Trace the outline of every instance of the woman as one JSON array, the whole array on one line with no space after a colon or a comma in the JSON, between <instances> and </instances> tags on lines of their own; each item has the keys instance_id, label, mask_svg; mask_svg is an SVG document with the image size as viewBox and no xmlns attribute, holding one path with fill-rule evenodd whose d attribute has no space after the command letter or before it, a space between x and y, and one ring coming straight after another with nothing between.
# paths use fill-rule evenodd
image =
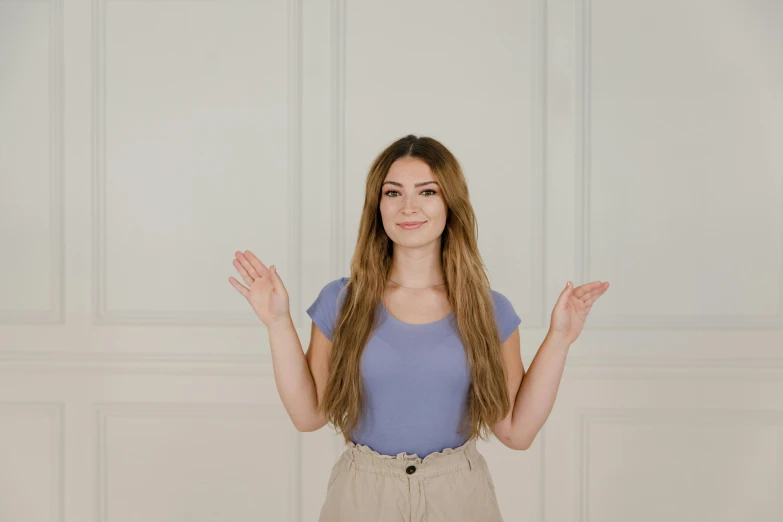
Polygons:
<instances>
[{"instance_id":1,"label":"woman","mask_svg":"<svg viewBox=\"0 0 783 522\"><path fill-rule=\"evenodd\" d=\"M549 332L534 360L524 384L518 329L521 320L506 297L491 288L477 246L477 227L465 178L455 157L437 140L409 135L391 144L374 161L367 176L365 200L350 275L327 283L307 311L313 322L309 351L304 355L290 317L287 291L273 265L269 270L251 253L238 252L234 264L249 288L230 278L231 284L246 298L269 330L276 384L287 411L299 431L315 431L329 422L342 433L347 447L332 468L318 522L357 521L503 521L485 458L476 450L476 438L492 433L510 449L527 450L552 408L568 348L579 334L592 304L608 287L608 283L595 282L573 289L569 281L553 310Z\"/></svg>"}]
</instances>

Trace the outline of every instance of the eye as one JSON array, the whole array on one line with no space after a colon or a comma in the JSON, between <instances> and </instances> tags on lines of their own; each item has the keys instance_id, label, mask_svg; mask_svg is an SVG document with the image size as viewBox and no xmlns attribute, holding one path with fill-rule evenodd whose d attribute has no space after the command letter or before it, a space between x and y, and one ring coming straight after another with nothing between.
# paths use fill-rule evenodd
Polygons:
<instances>
[{"instance_id":1,"label":"eye","mask_svg":"<svg viewBox=\"0 0 783 522\"><path fill-rule=\"evenodd\" d=\"M386 194L384 195L391 197L395 197L397 196L392 196L391 193L399 194L399 192L395 190L391 189L383 193ZM422 191L422 194L426 192L428 192L432 195L437 195L437 191L430 189L426 189ZM426 196L428 197L431 195Z\"/></svg>"}]
</instances>

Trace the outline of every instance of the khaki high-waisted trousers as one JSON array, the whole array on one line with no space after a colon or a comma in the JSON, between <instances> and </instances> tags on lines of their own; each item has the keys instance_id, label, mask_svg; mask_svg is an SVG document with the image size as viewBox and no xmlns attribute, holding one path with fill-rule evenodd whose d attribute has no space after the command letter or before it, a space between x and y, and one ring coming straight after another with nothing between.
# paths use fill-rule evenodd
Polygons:
<instances>
[{"instance_id":1,"label":"khaki high-waisted trousers","mask_svg":"<svg viewBox=\"0 0 783 522\"><path fill-rule=\"evenodd\" d=\"M327 485L326 499L322 506L318 522L503 522L497 501L494 486L486 461L476 448L476 439L472 438L458 448L448 448L421 458L404 453L393 456L380 454L366 446L349 441L345 450L333 467Z\"/></svg>"}]
</instances>

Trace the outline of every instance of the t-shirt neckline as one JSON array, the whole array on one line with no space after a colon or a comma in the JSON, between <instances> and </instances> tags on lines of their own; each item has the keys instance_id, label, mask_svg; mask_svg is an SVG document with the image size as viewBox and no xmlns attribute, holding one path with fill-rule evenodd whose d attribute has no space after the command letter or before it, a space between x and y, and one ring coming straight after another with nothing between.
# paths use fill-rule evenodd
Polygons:
<instances>
[{"instance_id":1,"label":"t-shirt neckline","mask_svg":"<svg viewBox=\"0 0 783 522\"><path fill-rule=\"evenodd\" d=\"M396 318L390 313L381 299L380 305L386 317L394 324L401 327L420 330L435 328L450 320L454 316L454 312L450 310L449 314L438 320L427 323L417 324L404 322Z\"/></svg>"}]
</instances>

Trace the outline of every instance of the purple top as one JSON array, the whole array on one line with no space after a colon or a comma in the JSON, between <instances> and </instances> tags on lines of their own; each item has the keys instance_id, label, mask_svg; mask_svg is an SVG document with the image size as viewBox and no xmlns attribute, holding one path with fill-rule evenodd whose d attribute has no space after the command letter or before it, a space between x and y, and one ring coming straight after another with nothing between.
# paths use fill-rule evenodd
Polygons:
<instances>
[{"instance_id":1,"label":"purple top","mask_svg":"<svg viewBox=\"0 0 783 522\"><path fill-rule=\"evenodd\" d=\"M459 425L467 411L469 389L472 379L467 359L453 312L438 321L424 324L408 324L391 316L381 301L378 306L381 319L378 327L371 336L362 354L361 371L366 405L352 440L382 454L395 456L403 452L422 458L431 453L460 446L468 441L458 433ZM306 312L330 341L336 324L337 313L344 300L345 292L339 293L349 278L339 278L327 284ZM495 317L499 330L501 342L505 341L521 322L509 300L492 289Z\"/></svg>"}]
</instances>

